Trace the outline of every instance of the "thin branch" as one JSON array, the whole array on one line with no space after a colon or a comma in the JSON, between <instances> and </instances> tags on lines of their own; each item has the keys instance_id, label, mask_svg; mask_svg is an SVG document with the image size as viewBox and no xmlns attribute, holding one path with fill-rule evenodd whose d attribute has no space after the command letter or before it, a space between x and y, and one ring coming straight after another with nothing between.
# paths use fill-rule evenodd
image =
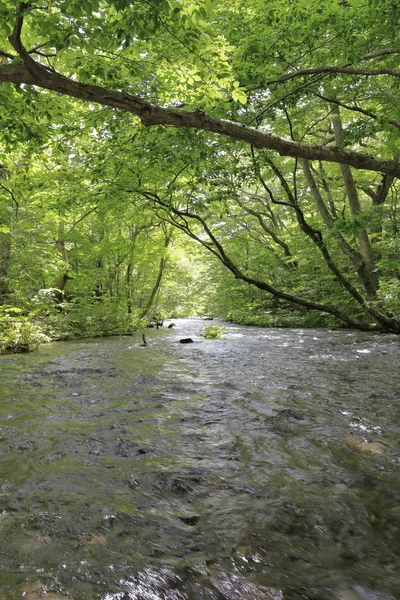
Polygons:
<instances>
[{"instance_id":1,"label":"thin branch","mask_svg":"<svg viewBox=\"0 0 400 600\"><path fill-rule=\"evenodd\" d=\"M243 201L236 195L236 201L239 206L247 213L255 217L266 234L273 239L273 241L283 249L284 253L287 257L291 258L290 266L297 267L297 262L293 259L288 245L283 240L279 238L273 230L267 225L259 212L245 205Z\"/></svg>"},{"instance_id":2,"label":"thin branch","mask_svg":"<svg viewBox=\"0 0 400 600\"><path fill-rule=\"evenodd\" d=\"M16 218L18 218L19 203L18 202L15 197L14 193L8 188L4 185L5 184L0 183L0 187L6 191L11 197L16 206Z\"/></svg>"},{"instance_id":3,"label":"thin branch","mask_svg":"<svg viewBox=\"0 0 400 600\"><path fill-rule=\"evenodd\" d=\"M170 189L176 181L178 178L190 165L184 165L175 175L175 173L173 174L174 176L171 182L169 184L168 182L167 188Z\"/></svg>"},{"instance_id":4,"label":"thin branch","mask_svg":"<svg viewBox=\"0 0 400 600\"><path fill-rule=\"evenodd\" d=\"M2 56L8 59L13 60L15 57L15 55L13 55L5 51L1 50L0 51L0 56Z\"/></svg>"},{"instance_id":5,"label":"thin branch","mask_svg":"<svg viewBox=\"0 0 400 600\"><path fill-rule=\"evenodd\" d=\"M34 51L36 52L30 51L29 54L35 54L45 58L57 57L57 53L46 53L39 51ZM54 69L50 64L49 66L53 71Z\"/></svg>"},{"instance_id":6,"label":"thin branch","mask_svg":"<svg viewBox=\"0 0 400 600\"><path fill-rule=\"evenodd\" d=\"M262 109L259 113L247 122L248 125L256 121L264 114L269 110L284 101L288 98L295 94L302 89L311 85L312 84L317 82L326 76L326 74L322 74L321 76L315 77L310 81L306 81L306 82L298 86L294 89L287 92L282 96L276 100L275 100Z\"/></svg>"},{"instance_id":7,"label":"thin branch","mask_svg":"<svg viewBox=\"0 0 400 600\"><path fill-rule=\"evenodd\" d=\"M376 69L372 71L365 69L355 69L350 61L344 65L337 67L326 66L304 69L295 70L288 73L285 73L278 77L259 84L247 89L247 92L255 91L266 88L267 86L288 81L292 79L306 75L321 74L328 75L331 73L337 73L373 76L381 75L385 74L389 75L400 76L400 71L388 69ZM361 58L361 61L366 60L370 60L394 54L400 54L400 48L388 48L370 53ZM306 85L313 83L313 81L309 81Z\"/></svg>"},{"instance_id":8,"label":"thin branch","mask_svg":"<svg viewBox=\"0 0 400 600\"><path fill-rule=\"evenodd\" d=\"M335 99L329 98L321 94L315 92L315 95L321 99L332 104L335 104L342 107L349 111L358 112L364 115L377 121L380 117L371 111L363 109L359 107L355 106L351 106ZM400 130L400 122L396 120L391 119L383 118L383 120L394 126Z\"/></svg>"},{"instance_id":9,"label":"thin branch","mask_svg":"<svg viewBox=\"0 0 400 600\"><path fill-rule=\"evenodd\" d=\"M282 83L301 76L324 74L325 75L333 73L336 74L344 74L368 76L374 76L387 75L396 77L400 77L400 70L380 68L381 69L373 69L357 68L348 66L342 67L325 66L321 67L317 67L305 69L300 69L297 71L285 74L277 78L278 79L267 81L267 86L276 83Z\"/></svg>"},{"instance_id":10,"label":"thin branch","mask_svg":"<svg viewBox=\"0 0 400 600\"><path fill-rule=\"evenodd\" d=\"M295 204L288 202L280 201L275 198L272 191L266 183L264 178L263 178L258 164L256 160L254 151L254 147L252 145L251 152L253 161L253 165L257 176L262 186L265 190L274 204L278 205L287 206L285 207L295 208Z\"/></svg>"},{"instance_id":11,"label":"thin branch","mask_svg":"<svg viewBox=\"0 0 400 600\"><path fill-rule=\"evenodd\" d=\"M42 48L46 47L48 43L49 42L45 42L36 46L30 50L29 49L28 54L31 54L38 53L38 51Z\"/></svg>"},{"instance_id":12,"label":"thin branch","mask_svg":"<svg viewBox=\"0 0 400 600\"><path fill-rule=\"evenodd\" d=\"M69 230L66 235L69 235L77 225L81 222L87 217L98 209L99 207L97 204L95 207L91 209L76 221L73 224Z\"/></svg>"}]
</instances>

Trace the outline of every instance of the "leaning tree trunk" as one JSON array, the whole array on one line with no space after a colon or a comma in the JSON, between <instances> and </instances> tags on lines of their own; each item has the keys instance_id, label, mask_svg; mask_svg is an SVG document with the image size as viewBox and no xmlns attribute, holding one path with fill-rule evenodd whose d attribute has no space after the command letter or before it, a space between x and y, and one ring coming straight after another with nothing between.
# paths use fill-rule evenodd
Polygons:
<instances>
[{"instance_id":1,"label":"leaning tree trunk","mask_svg":"<svg viewBox=\"0 0 400 600\"><path fill-rule=\"evenodd\" d=\"M334 236L339 247L346 256L348 257L355 268L366 292L369 296L371 293L370 270L367 266L366 262L361 253L356 251L339 232L335 232ZM309 160L304 159L300 159L300 163L308 185L319 212L324 222L328 229L332 229L335 223L335 220L327 207L324 199L311 171Z\"/></svg>"},{"instance_id":2,"label":"leaning tree trunk","mask_svg":"<svg viewBox=\"0 0 400 600\"><path fill-rule=\"evenodd\" d=\"M155 298L160 288L163 276L167 262L167 249L171 240L172 236L172 231L168 231L165 235L165 240L163 250L163 254L160 260L158 274L156 280L146 304L140 315L140 318L143 318L147 316L151 309Z\"/></svg>"},{"instance_id":3,"label":"leaning tree trunk","mask_svg":"<svg viewBox=\"0 0 400 600\"><path fill-rule=\"evenodd\" d=\"M376 263L371 243L366 229L358 232L358 240L360 249L360 253L363 259L365 267L364 272L367 292L370 298L374 298L379 287L379 283L376 271ZM351 214L355 216L361 213L361 207L358 193L350 167L345 164L341 164L340 168L346 191L348 197ZM338 104L331 104L332 114L332 123L337 147L344 148L344 133L340 115Z\"/></svg>"}]
</instances>

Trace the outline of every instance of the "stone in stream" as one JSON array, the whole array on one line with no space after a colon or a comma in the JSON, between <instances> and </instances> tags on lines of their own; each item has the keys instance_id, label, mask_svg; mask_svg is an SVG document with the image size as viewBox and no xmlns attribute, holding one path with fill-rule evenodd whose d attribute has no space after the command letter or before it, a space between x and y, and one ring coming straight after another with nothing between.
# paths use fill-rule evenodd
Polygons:
<instances>
[{"instance_id":1,"label":"stone in stream","mask_svg":"<svg viewBox=\"0 0 400 600\"><path fill-rule=\"evenodd\" d=\"M180 343L184 344L193 343L193 339L191 338L183 338L179 340L180 342Z\"/></svg>"},{"instance_id":2,"label":"stone in stream","mask_svg":"<svg viewBox=\"0 0 400 600\"><path fill-rule=\"evenodd\" d=\"M293 420L303 420L305 419L304 415L303 415L292 409L283 409L279 411L278 411L277 415L273 418L295 419Z\"/></svg>"},{"instance_id":3,"label":"stone in stream","mask_svg":"<svg viewBox=\"0 0 400 600\"><path fill-rule=\"evenodd\" d=\"M192 526L197 525L201 518L200 515L192 515L190 516L178 516L179 520L180 520L184 523L190 526Z\"/></svg>"},{"instance_id":4,"label":"stone in stream","mask_svg":"<svg viewBox=\"0 0 400 600\"><path fill-rule=\"evenodd\" d=\"M380 441L372 439L369 435L360 435L350 432L350 435L346 437L347 444L357 449L362 452L372 454L385 454L391 450L391 446L385 441Z\"/></svg>"}]
</instances>

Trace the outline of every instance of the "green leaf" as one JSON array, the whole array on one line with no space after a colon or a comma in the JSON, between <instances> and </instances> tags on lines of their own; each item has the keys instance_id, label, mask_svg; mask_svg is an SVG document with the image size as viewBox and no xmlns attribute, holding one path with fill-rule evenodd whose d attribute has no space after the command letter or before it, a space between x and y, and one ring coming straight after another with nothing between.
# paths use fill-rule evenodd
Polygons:
<instances>
[{"instance_id":1,"label":"green leaf","mask_svg":"<svg viewBox=\"0 0 400 600\"><path fill-rule=\"evenodd\" d=\"M244 105L247 103L247 97L245 91L242 89L237 88L237 89L232 90L232 96L233 100L237 101Z\"/></svg>"}]
</instances>

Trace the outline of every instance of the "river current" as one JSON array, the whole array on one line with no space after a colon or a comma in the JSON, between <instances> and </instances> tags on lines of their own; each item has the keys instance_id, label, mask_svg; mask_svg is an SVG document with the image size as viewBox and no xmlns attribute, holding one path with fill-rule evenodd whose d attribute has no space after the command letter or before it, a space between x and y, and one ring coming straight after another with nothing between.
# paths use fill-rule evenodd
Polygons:
<instances>
[{"instance_id":1,"label":"river current","mask_svg":"<svg viewBox=\"0 0 400 600\"><path fill-rule=\"evenodd\" d=\"M395 336L346 331L256 328L225 324L228 331L220 340L206 340L200 336L201 319L175 320L176 328L145 331L149 346L141 347L141 335L46 344L31 354L0 356L0 600L229 600L396 600L400 598L400 448L399 444L400 340ZM180 344L179 339L192 336L193 344Z\"/></svg>"}]
</instances>

